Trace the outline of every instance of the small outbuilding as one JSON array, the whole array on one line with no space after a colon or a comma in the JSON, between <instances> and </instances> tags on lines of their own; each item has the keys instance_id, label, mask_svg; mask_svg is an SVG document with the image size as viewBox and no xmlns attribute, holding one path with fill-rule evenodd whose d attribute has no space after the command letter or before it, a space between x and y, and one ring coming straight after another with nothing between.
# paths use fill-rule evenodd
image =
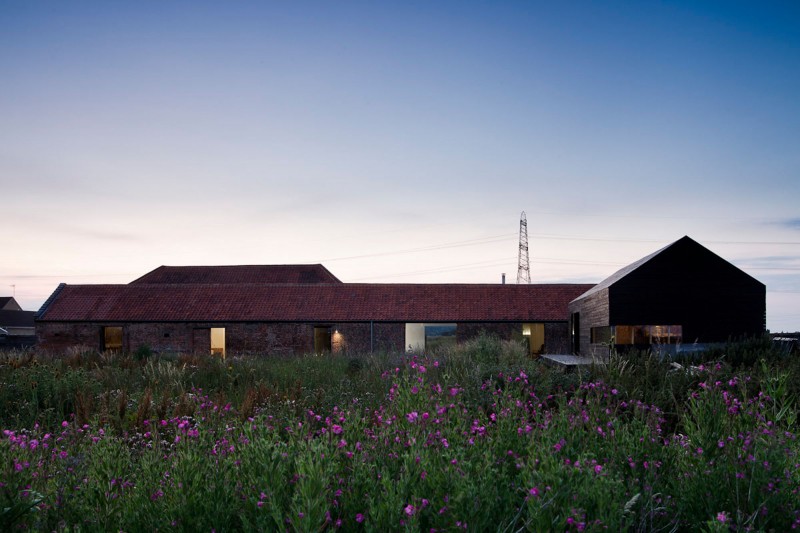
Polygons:
<instances>
[{"instance_id":1,"label":"small outbuilding","mask_svg":"<svg viewBox=\"0 0 800 533\"><path fill-rule=\"evenodd\" d=\"M668 351L676 351L680 345L716 343L762 335L766 332L766 286L690 238L686 236L669 245L625 267L569 303L571 343L573 352L582 355L605 355L611 346L621 350L632 347L647 348L657 345Z\"/></svg>"}]
</instances>

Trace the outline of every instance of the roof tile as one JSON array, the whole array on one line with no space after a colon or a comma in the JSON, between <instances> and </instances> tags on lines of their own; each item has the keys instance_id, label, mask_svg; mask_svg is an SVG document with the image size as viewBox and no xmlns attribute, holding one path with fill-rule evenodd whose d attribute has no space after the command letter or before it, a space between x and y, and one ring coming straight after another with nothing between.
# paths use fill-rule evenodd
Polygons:
<instances>
[{"instance_id":1,"label":"roof tile","mask_svg":"<svg viewBox=\"0 0 800 533\"><path fill-rule=\"evenodd\" d=\"M336 322L359 321L409 322L562 321L568 318L568 303L592 286L585 284L545 284L523 285L469 284L311 284L296 285L276 284L156 284L137 283L126 285L65 285L38 318L42 321L201 321L205 322L298 321Z\"/></svg>"}]
</instances>

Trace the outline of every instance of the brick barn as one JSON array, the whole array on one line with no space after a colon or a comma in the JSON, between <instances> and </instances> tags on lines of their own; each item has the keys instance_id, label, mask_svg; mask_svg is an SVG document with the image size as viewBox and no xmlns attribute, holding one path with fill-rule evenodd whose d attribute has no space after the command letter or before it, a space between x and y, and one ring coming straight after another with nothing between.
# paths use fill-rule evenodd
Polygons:
<instances>
[{"instance_id":1,"label":"brick barn","mask_svg":"<svg viewBox=\"0 0 800 533\"><path fill-rule=\"evenodd\" d=\"M36 331L39 348L57 353L74 346L100 350L134 351L142 347L158 352L285 355L312 353L424 350L446 342L460 342L484 331L504 338L526 340L531 353L563 353L569 348L568 325L568 303L593 286L585 284L543 284L521 285L481 284L344 284L321 265L267 265L261 266L177 267L162 266L126 285L60 285L37 313Z\"/></svg>"},{"instance_id":2,"label":"brick barn","mask_svg":"<svg viewBox=\"0 0 800 533\"><path fill-rule=\"evenodd\" d=\"M587 355L605 355L612 344L619 350L631 347L646 348L656 345L663 351L676 351L679 345L715 343L761 335L766 332L766 289L765 285L688 237L683 238L625 267L592 288L569 304L572 352Z\"/></svg>"}]
</instances>

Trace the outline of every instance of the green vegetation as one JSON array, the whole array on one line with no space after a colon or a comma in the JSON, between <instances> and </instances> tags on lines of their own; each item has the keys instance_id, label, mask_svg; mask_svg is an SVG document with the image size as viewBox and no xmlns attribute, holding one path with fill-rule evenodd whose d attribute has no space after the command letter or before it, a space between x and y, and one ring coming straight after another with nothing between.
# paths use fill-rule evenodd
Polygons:
<instances>
[{"instance_id":1,"label":"green vegetation","mask_svg":"<svg viewBox=\"0 0 800 533\"><path fill-rule=\"evenodd\" d=\"M800 445L795 435L800 362L777 355L765 341L737 344L678 367L647 354L614 355L608 365L567 372L528 358L520 344L482 337L429 357L410 358L395 354L285 358L219 358L178 355L77 353L51 361L30 352L0 353L0 530L162 531L317 530L374 531L413 530L721 531L786 531L800 526Z\"/></svg>"}]
</instances>

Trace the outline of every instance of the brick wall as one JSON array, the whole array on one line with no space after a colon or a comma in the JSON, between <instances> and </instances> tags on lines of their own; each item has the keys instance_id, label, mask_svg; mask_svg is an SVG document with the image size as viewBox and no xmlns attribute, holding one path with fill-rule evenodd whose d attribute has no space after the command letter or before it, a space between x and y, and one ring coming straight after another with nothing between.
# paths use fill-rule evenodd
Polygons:
<instances>
[{"instance_id":1,"label":"brick wall","mask_svg":"<svg viewBox=\"0 0 800 533\"><path fill-rule=\"evenodd\" d=\"M226 353L230 355L246 354L259 355L298 355L312 353L314 349L314 325L323 325L331 328L333 349L342 353L359 354L374 352L405 352L405 323L362 323L303 323L132 323L123 325L123 351L132 352L144 346L158 353L210 353L210 327L225 327ZM121 326L113 323L80 323L36 322L37 346L46 352L61 353L72 347L89 350L102 350L102 332L104 326ZM486 332L505 339L522 339L522 323L458 323L457 328L457 341L462 342ZM567 343L567 327L565 323L546 323L545 328L545 349L550 353L564 353L561 347Z\"/></svg>"},{"instance_id":2,"label":"brick wall","mask_svg":"<svg viewBox=\"0 0 800 533\"><path fill-rule=\"evenodd\" d=\"M338 331L343 341L342 352L356 354L370 353L370 348L374 352L395 352L404 351L405 335L405 323L373 323L371 327L369 323L341 323L332 325L332 331Z\"/></svg>"}]
</instances>

